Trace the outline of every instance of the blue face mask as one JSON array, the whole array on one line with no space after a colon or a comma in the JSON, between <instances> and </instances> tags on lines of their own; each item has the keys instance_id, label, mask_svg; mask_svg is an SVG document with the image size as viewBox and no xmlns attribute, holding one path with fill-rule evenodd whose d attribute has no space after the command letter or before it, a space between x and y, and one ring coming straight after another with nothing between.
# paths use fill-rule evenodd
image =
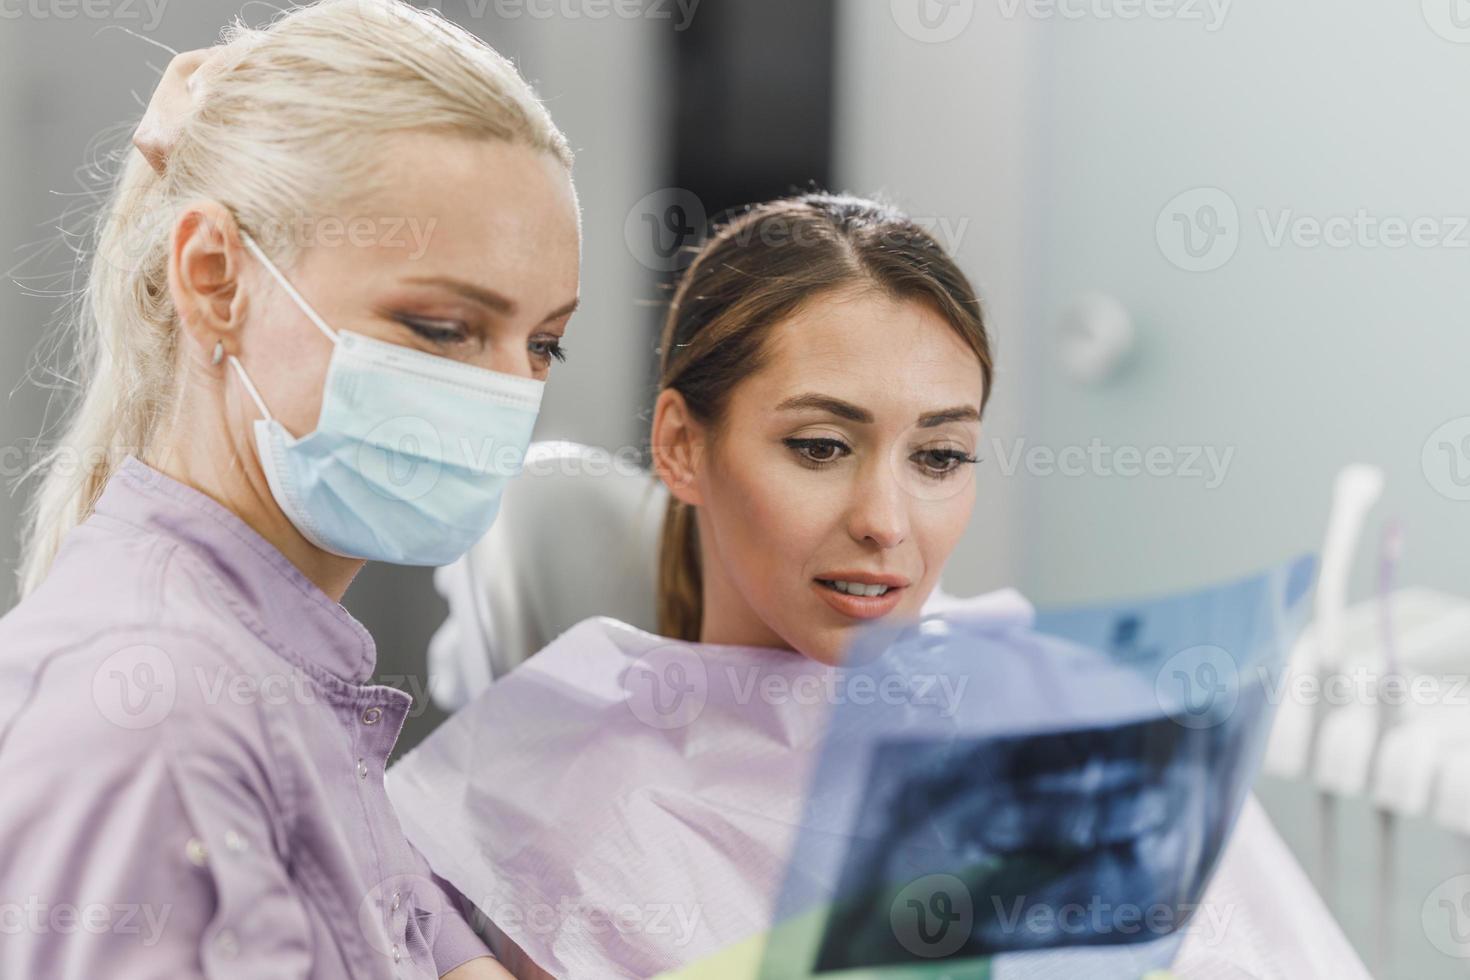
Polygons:
<instances>
[{"instance_id":1,"label":"blue face mask","mask_svg":"<svg viewBox=\"0 0 1470 980\"><path fill-rule=\"evenodd\" d=\"M264 417L255 423L256 446L272 495L288 519L314 545L337 555L409 565L443 565L460 558L484 535L494 521L505 484L520 471L540 405L544 382L487 370L327 326L250 237L241 232L246 245L308 317L334 344L325 380L320 414L315 430L297 439L273 417L237 358L229 358Z\"/></svg>"}]
</instances>

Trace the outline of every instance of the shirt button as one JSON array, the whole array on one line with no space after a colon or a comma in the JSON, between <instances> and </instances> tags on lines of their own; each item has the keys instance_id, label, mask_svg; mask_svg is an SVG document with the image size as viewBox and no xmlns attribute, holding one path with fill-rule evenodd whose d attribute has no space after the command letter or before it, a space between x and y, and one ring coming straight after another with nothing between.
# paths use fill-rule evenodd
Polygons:
<instances>
[{"instance_id":1,"label":"shirt button","mask_svg":"<svg viewBox=\"0 0 1470 980\"><path fill-rule=\"evenodd\" d=\"M224 839L225 846L228 850L235 853L239 853L244 852L247 848L246 839L238 832L232 829L225 832Z\"/></svg>"},{"instance_id":2,"label":"shirt button","mask_svg":"<svg viewBox=\"0 0 1470 980\"><path fill-rule=\"evenodd\" d=\"M374 706L366 709L362 716L362 721L364 725L375 725L380 721L383 712L381 708Z\"/></svg>"},{"instance_id":3,"label":"shirt button","mask_svg":"<svg viewBox=\"0 0 1470 980\"><path fill-rule=\"evenodd\" d=\"M224 931L219 934L217 944L220 954L227 958L233 958L239 953L239 946L238 941L233 933L229 931Z\"/></svg>"},{"instance_id":4,"label":"shirt button","mask_svg":"<svg viewBox=\"0 0 1470 980\"><path fill-rule=\"evenodd\" d=\"M401 952L400 948L396 943L392 947L392 954L395 964L400 962L401 958Z\"/></svg>"},{"instance_id":5,"label":"shirt button","mask_svg":"<svg viewBox=\"0 0 1470 980\"><path fill-rule=\"evenodd\" d=\"M365 779L368 773L368 768L366 763L363 759L359 758L357 762L357 770L359 777Z\"/></svg>"},{"instance_id":6,"label":"shirt button","mask_svg":"<svg viewBox=\"0 0 1470 980\"><path fill-rule=\"evenodd\" d=\"M401 892L395 891L392 896L391 905L391 910L396 911L400 908L401 900Z\"/></svg>"},{"instance_id":7,"label":"shirt button","mask_svg":"<svg viewBox=\"0 0 1470 980\"><path fill-rule=\"evenodd\" d=\"M187 842L185 848L186 857L194 866L203 867L207 863L208 855L207 849L203 841L198 838L190 838Z\"/></svg>"}]
</instances>

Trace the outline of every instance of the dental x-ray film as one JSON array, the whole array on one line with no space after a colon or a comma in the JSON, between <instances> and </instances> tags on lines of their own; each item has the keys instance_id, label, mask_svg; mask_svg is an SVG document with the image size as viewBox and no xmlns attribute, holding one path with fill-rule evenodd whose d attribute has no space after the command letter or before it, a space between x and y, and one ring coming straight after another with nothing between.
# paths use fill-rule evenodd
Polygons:
<instances>
[{"instance_id":1,"label":"dental x-ray film","mask_svg":"<svg viewBox=\"0 0 1470 980\"><path fill-rule=\"evenodd\" d=\"M948 690L967 692L938 710L912 703L899 710L852 702L836 705L809 790L791 864L759 972L762 980L823 976L1137 979L1171 964L1207 886L1260 763L1284 658L1303 620L1314 563L1305 558L1244 581L1153 601L1039 614L1033 629L1003 633L967 626L962 614L870 632L855 646L850 670L874 678L948 676Z\"/></svg>"}]
</instances>

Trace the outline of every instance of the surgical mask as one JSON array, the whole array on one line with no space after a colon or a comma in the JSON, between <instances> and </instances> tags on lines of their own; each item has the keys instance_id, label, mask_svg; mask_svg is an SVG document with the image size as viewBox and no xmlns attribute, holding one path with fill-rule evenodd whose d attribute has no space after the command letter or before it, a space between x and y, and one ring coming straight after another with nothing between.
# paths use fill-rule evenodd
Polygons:
<instances>
[{"instance_id":1,"label":"surgical mask","mask_svg":"<svg viewBox=\"0 0 1470 980\"><path fill-rule=\"evenodd\" d=\"M272 495L288 519L313 545L340 556L411 565L445 565L464 555L493 524L506 483L520 471L539 409L545 382L508 375L329 327L248 235L241 232L245 244L334 347L326 375L316 430L296 438L272 415L238 359L228 358L264 417L254 423L256 447Z\"/></svg>"}]
</instances>

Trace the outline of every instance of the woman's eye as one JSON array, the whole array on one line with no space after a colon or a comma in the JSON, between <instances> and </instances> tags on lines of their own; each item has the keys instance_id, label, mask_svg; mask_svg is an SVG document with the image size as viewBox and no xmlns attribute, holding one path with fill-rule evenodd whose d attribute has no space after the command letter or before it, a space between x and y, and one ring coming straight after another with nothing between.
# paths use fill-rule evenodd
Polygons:
<instances>
[{"instance_id":1,"label":"woman's eye","mask_svg":"<svg viewBox=\"0 0 1470 980\"><path fill-rule=\"evenodd\" d=\"M548 362L553 359L563 363L566 359L566 350L557 338L548 340L530 342L529 348L536 357Z\"/></svg>"},{"instance_id":2,"label":"woman's eye","mask_svg":"<svg viewBox=\"0 0 1470 980\"><path fill-rule=\"evenodd\" d=\"M946 476L958 470L960 466L977 463L977 458L963 451L952 449L927 449L916 452L911 458L926 473L936 476Z\"/></svg>"},{"instance_id":3,"label":"woman's eye","mask_svg":"<svg viewBox=\"0 0 1470 980\"><path fill-rule=\"evenodd\" d=\"M803 460L808 463L819 465L830 463L850 453L850 448L839 440L823 438L791 438L783 441Z\"/></svg>"},{"instance_id":4,"label":"woman's eye","mask_svg":"<svg viewBox=\"0 0 1470 980\"><path fill-rule=\"evenodd\" d=\"M447 321L406 317L398 317L399 322L406 326L420 336L436 344L450 344L464 339L465 331L453 321Z\"/></svg>"}]
</instances>

